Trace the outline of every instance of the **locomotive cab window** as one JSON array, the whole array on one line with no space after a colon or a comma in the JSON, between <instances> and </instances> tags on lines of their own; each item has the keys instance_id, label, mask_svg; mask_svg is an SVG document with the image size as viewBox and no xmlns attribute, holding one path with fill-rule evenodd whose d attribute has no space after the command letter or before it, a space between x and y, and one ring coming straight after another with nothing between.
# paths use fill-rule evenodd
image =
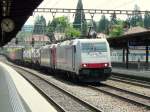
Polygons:
<instances>
[{"instance_id":1,"label":"locomotive cab window","mask_svg":"<svg viewBox=\"0 0 150 112\"><path fill-rule=\"evenodd\" d=\"M105 42L101 43L83 43L81 44L82 48L82 52L107 52L107 47Z\"/></svg>"}]
</instances>

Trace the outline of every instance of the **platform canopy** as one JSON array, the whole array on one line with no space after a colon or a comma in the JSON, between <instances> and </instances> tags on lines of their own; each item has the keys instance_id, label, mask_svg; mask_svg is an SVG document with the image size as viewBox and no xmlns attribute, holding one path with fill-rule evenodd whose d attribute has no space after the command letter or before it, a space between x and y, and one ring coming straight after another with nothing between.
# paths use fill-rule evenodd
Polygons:
<instances>
[{"instance_id":1,"label":"platform canopy","mask_svg":"<svg viewBox=\"0 0 150 112\"><path fill-rule=\"evenodd\" d=\"M133 27L129 29L122 35L123 36L117 37L108 38L109 43L111 47L120 48L124 48L128 46L146 46L148 45L149 47L150 43L150 30L144 29L146 28L138 27Z\"/></svg>"},{"instance_id":2,"label":"platform canopy","mask_svg":"<svg viewBox=\"0 0 150 112\"><path fill-rule=\"evenodd\" d=\"M1 0L0 3L1 6L0 11L0 20L2 25L2 21L7 18L11 19L14 23L14 27L13 31L9 32L3 31L2 33L2 28L1 26L0 33L1 33L0 40L0 46L2 46L6 44L8 42L13 38L14 38L19 30L21 30L21 28L29 17L30 15L31 17L33 10L34 12L34 9L38 7L38 5L44 0ZM4 25L7 26L7 25L8 24Z\"/></svg>"}]
</instances>

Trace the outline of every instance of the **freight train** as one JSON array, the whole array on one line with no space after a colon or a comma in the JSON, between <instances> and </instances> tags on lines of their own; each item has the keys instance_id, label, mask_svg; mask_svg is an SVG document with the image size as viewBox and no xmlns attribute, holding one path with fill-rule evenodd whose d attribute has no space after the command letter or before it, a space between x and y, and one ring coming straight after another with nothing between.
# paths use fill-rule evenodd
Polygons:
<instances>
[{"instance_id":1,"label":"freight train","mask_svg":"<svg viewBox=\"0 0 150 112\"><path fill-rule=\"evenodd\" d=\"M58 74L65 73L67 76L72 78L72 79L89 82L94 82L105 81L111 74L111 69L110 50L109 45L106 39L73 39L75 40L70 40L55 44L52 44L44 46L38 49L30 48L27 49L23 48L18 49L14 50L8 52L7 56L10 60L23 62L24 63L28 63L40 66L41 68L45 68L49 70L50 71L57 72Z\"/></svg>"}]
</instances>

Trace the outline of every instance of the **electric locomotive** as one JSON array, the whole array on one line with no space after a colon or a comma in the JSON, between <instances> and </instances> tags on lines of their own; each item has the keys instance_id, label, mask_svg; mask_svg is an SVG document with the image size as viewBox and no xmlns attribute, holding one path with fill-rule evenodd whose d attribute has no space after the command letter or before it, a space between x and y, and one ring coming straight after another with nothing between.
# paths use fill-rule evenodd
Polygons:
<instances>
[{"instance_id":1,"label":"electric locomotive","mask_svg":"<svg viewBox=\"0 0 150 112\"><path fill-rule=\"evenodd\" d=\"M68 75L74 78L76 78L82 81L93 82L97 82L106 80L110 75L111 73L111 69L110 50L109 45L106 39L74 39L76 40L66 41L61 43L57 45L56 52L56 68L60 70L66 71Z\"/></svg>"}]
</instances>

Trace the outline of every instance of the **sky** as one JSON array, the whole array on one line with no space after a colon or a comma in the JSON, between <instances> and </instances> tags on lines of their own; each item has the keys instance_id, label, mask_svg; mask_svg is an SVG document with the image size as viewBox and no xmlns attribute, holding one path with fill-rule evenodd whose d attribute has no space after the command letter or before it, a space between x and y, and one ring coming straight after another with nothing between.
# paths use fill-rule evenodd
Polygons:
<instances>
[{"instance_id":1,"label":"sky","mask_svg":"<svg viewBox=\"0 0 150 112\"><path fill-rule=\"evenodd\" d=\"M140 8L140 10L146 10L150 11L150 0L82 0L83 4L83 8L88 9L103 9L124 10L133 10L136 3ZM77 5L78 0L43 0L43 1L39 6L39 8L70 8L75 9ZM38 15L42 15L46 18L47 24L49 20L52 20L52 14L50 13L33 13L33 15L27 20L26 24L33 25L34 23L35 17ZM72 14L56 14L55 17L64 16L62 15L67 16L70 20L70 22L73 22L74 18L74 15ZM98 21L101 17L101 15L96 15L98 14L94 15L94 20ZM117 19L118 18L122 19L128 17L125 15L117 15ZM91 19L91 18L90 14L86 14L86 19ZM105 15L109 18L111 16L109 15Z\"/></svg>"}]
</instances>

